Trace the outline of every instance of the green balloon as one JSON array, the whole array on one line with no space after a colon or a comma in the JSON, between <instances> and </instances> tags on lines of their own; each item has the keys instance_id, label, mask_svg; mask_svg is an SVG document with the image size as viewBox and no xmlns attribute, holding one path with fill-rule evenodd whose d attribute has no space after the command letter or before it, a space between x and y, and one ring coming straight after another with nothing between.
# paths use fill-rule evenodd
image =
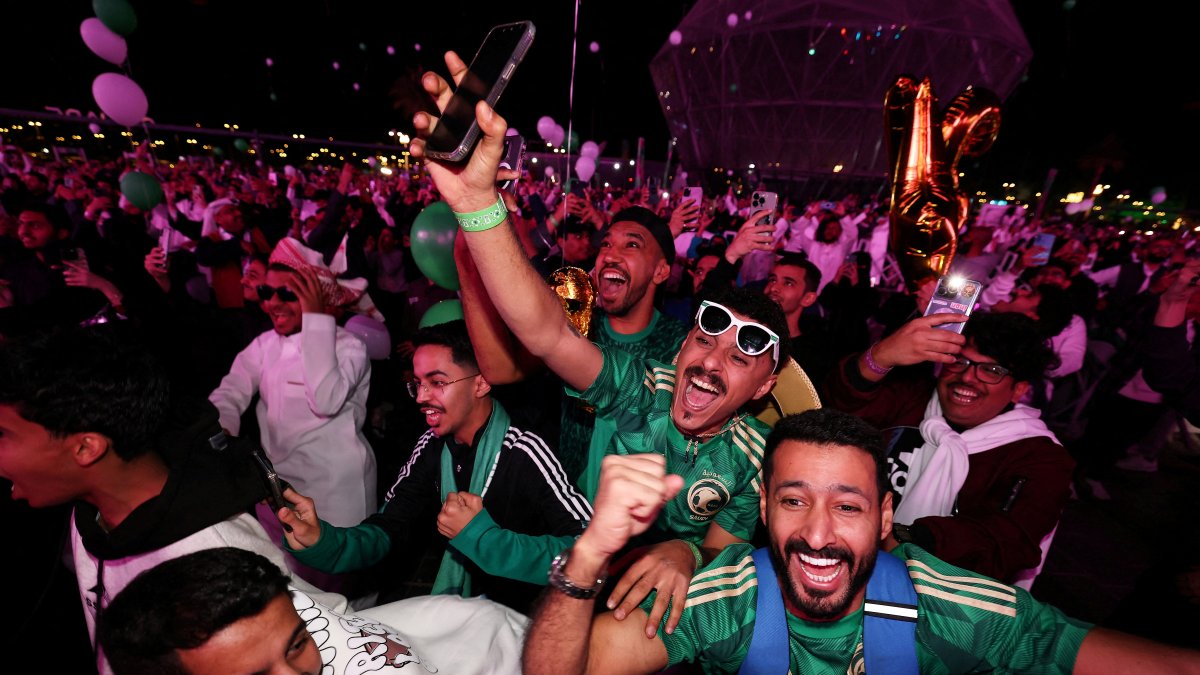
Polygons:
<instances>
[{"instance_id":1,"label":"green balloon","mask_svg":"<svg viewBox=\"0 0 1200 675\"><path fill-rule=\"evenodd\" d=\"M460 285L453 253L454 243L458 228L457 221L447 202L435 202L424 209L416 218L413 224L410 236L412 254L419 269L432 283L449 290L458 290Z\"/></svg>"},{"instance_id":2,"label":"green balloon","mask_svg":"<svg viewBox=\"0 0 1200 675\"><path fill-rule=\"evenodd\" d=\"M576 152L580 146L580 139L578 133L572 129L568 137L564 138L563 147L568 149L572 152Z\"/></svg>"},{"instance_id":3,"label":"green balloon","mask_svg":"<svg viewBox=\"0 0 1200 675\"><path fill-rule=\"evenodd\" d=\"M249 143L245 139L239 138L234 140L233 144L236 149L242 152L247 151L250 147Z\"/></svg>"},{"instance_id":4,"label":"green balloon","mask_svg":"<svg viewBox=\"0 0 1200 675\"><path fill-rule=\"evenodd\" d=\"M161 185L157 179L145 173L137 171L132 171L121 177L119 182L121 192L130 203L143 211L151 210L165 199Z\"/></svg>"},{"instance_id":5,"label":"green balloon","mask_svg":"<svg viewBox=\"0 0 1200 675\"><path fill-rule=\"evenodd\" d=\"M128 37L137 27L137 17L132 7L127 0L93 0L92 5L97 16L105 26L117 34Z\"/></svg>"},{"instance_id":6,"label":"green balloon","mask_svg":"<svg viewBox=\"0 0 1200 675\"><path fill-rule=\"evenodd\" d=\"M219 157L223 157L225 153L224 148L214 146L212 152L214 156Z\"/></svg>"},{"instance_id":7,"label":"green balloon","mask_svg":"<svg viewBox=\"0 0 1200 675\"><path fill-rule=\"evenodd\" d=\"M418 325L419 328L424 328L457 320L464 320L463 311L461 301L457 299L450 299L438 302L429 308L421 318Z\"/></svg>"}]
</instances>

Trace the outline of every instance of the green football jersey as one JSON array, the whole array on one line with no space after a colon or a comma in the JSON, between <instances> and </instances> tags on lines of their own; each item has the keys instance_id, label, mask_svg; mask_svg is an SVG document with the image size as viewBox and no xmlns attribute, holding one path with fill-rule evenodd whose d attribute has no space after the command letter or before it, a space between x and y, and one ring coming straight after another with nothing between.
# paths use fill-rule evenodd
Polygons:
<instances>
[{"instance_id":1,"label":"green football jersey","mask_svg":"<svg viewBox=\"0 0 1200 675\"><path fill-rule=\"evenodd\" d=\"M703 540L710 522L714 521L734 536L748 540L754 532L759 510L759 492L765 440L770 428L752 416L739 414L720 433L709 439L690 440L677 429L669 415L675 383L675 367L652 360L639 359L619 349L602 346L603 366L595 382L580 396L596 406L597 426L608 425L612 432L606 454L634 454L652 452L666 455L666 471L683 476L685 488L665 506L647 540L682 538L698 544ZM582 487L589 499L595 495L595 479ZM594 445L591 450L597 465L602 456Z\"/></svg>"},{"instance_id":2,"label":"green football jersey","mask_svg":"<svg viewBox=\"0 0 1200 675\"><path fill-rule=\"evenodd\" d=\"M590 339L597 345L618 348L638 358L671 363L691 328L655 310L648 326L642 331L632 334L621 334L612 329L606 314L597 309L589 333ZM595 425L594 407L586 400L567 395L562 397L561 426L558 452L565 471L574 481L582 474L589 459L589 450L593 437ZM607 440L608 433L601 433L598 443ZM596 455L598 462L605 448L599 448Z\"/></svg>"},{"instance_id":3,"label":"green football jersey","mask_svg":"<svg viewBox=\"0 0 1200 675\"><path fill-rule=\"evenodd\" d=\"M918 596L917 657L921 673L1071 673L1080 646L1091 625L1069 618L1054 607L1037 602L1025 591L945 563L915 545L903 544L893 552L905 562ZM673 634L665 634L666 616L658 633L666 646L671 664L699 661L706 673L737 673L750 647L756 611L758 581L750 544L730 546L693 577L680 622ZM788 613L790 673L836 673L859 674L865 671L862 641L863 610L859 610L831 623L810 623ZM653 594L640 605L648 612L653 603Z\"/></svg>"}]
</instances>

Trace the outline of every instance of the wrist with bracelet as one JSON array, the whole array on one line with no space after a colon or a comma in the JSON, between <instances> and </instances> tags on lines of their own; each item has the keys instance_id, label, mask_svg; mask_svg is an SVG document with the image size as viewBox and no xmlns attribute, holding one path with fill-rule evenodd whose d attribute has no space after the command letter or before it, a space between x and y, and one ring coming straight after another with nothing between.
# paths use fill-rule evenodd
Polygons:
<instances>
[{"instance_id":1,"label":"wrist with bracelet","mask_svg":"<svg viewBox=\"0 0 1200 675\"><path fill-rule=\"evenodd\" d=\"M491 229L503 223L508 218L508 211L502 197L497 194L497 202L481 210L467 213L454 212L454 216L462 230L466 232L478 232Z\"/></svg>"},{"instance_id":2,"label":"wrist with bracelet","mask_svg":"<svg viewBox=\"0 0 1200 675\"><path fill-rule=\"evenodd\" d=\"M553 560L548 573L548 584L556 590L574 599L593 599L598 593L608 578L607 573L603 573L595 580L593 585L589 587L580 586L576 584L566 576L565 571L573 547L569 547L556 556Z\"/></svg>"},{"instance_id":3,"label":"wrist with bracelet","mask_svg":"<svg viewBox=\"0 0 1200 675\"><path fill-rule=\"evenodd\" d=\"M864 363L871 372L879 376L885 376L892 370L892 366L884 367L879 365L874 358L874 351L880 342L876 342L869 347L864 353Z\"/></svg>"}]
</instances>

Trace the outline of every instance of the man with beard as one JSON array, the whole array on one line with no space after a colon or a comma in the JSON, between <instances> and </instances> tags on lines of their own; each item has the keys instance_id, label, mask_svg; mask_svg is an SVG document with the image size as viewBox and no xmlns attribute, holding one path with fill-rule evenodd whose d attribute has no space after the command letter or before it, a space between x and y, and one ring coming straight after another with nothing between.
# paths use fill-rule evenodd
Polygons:
<instances>
[{"instance_id":1,"label":"man with beard","mask_svg":"<svg viewBox=\"0 0 1200 675\"><path fill-rule=\"evenodd\" d=\"M950 321L962 322L966 317L942 314L914 319L861 354L848 356L826 380L827 405L857 415L889 432L891 483L899 496L894 535L898 541L915 543L948 562L1009 583L1032 583L1069 494L1073 461L1040 417L1040 410L1018 403L1057 360L1032 318L1014 313L971 316L961 335L935 326ZM936 379L910 366L890 375L892 368L927 363L943 365Z\"/></svg>"},{"instance_id":2,"label":"man with beard","mask_svg":"<svg viewBox=\"0 0 1200 675\"><path fill-rule=\"evenodd\" d=\"M430 428L419 440L390 490L383 508L355 527L336 527L319 519L313 500L290 491L286 495L296 509L279 509L280 520L291 528L285 537L296 558L306 565L334 574L362 569L381 561L389 551L410 547L433 523L449 543L432 590L434 594L482 595L523 612L544 582L546 563L582 531L592 512L588 503L569 483L552 451L540 437L513 425L504 407L492 397L490 384L480 375L463 322L459 321L423 328L414 338L413 370L417 378L407 383Z\"/></svg>"},{"instance_id":3,"label":"man with beard","mask_svg":"<svg viewBox=\"0 0 1200 675\"><path fill-rule=\"evenodd\" d=\"M654 588L660 589L647 625L656 626L671 599L682 603L688 580L703 558L753 534L766 425L740 410L748 401L766 396L774 385L777 371L788 358L786 328L780 308L760 294L732 288L726 296L702 303L695 324L680 348L674 364L636 357L620 349L592 343L567 322L559 297L547 287L525 257L495 187L507 123L482 102L475 111L483 137L467 165L449 166L434 160L426 165L438 189L455 213L479 274L501 318L519 340L596 409L597 420L611 425L611 442L599 446L594 438L589 450L589 470L582 482L585 496L595 494L602 454L663 454L668 468L683 473L689 488L667 503L649 540L660 542L649 552L639 556L615 588L610 603L624 617ZM641 209L618 212L605 237L597 264L599 296L606 309L622 305L648 288L650 279L666 279L671 246L642 222ZM430 71L422 82L443 109L452 96L449 84ZM436 120L423 112L413 120L420 137L412 143L413 156L424 157L425 139ZM463 77L467 67L455 53L446 54L447 67L457 80ZM654 270L652 275L633 274L634 265ZM648 315L653 309L648 303L639 310Z\"/></svg>"},{"instance_id":4,"label":"man with beard","mask_svg":"<svg viewBox=\"0 0 1200 675\"><path fill-rule=\"evenodd\" d=\"M860 673L878 657L889 658L888 667L870 672L1123 672L1194 672L1200 665L1200 654L1089 626L1033 599L1028 593L948 564L912 544L901 544L888 553L877 550L890 531L893 515L881 435L858 417L823 408L783 419L769 437L760 510L769 533L770 570L762 569L748 544L730 546L693 578L678 627L639 634L629 622L616 621L610 612L594 618L592 595L604 582L608 562L630 537L644 531L659 508L683 487L681 477L667 474L661 459L653 455L607 458L593 521L574 546L556 559L550 570L551 584L532 620L523 658L525 674L602 672L649 673L683 662L699 663L705 672L747 672L752 660L761 672L785 672L785 668L761 669L762 653L752 644L763 630L775 629L776 639L767 652L787 649L788 673ZM893 583L909 582L916 596L914 639L907 642L912 664L894 656L906 645L864 637L864 624L889 608L867 599L879 569L895 568L903 560L903 571ZM772 626L755 624L764 613L758 596L775 581L782 587L782 621Z\"/></svg>"}]
</instances>

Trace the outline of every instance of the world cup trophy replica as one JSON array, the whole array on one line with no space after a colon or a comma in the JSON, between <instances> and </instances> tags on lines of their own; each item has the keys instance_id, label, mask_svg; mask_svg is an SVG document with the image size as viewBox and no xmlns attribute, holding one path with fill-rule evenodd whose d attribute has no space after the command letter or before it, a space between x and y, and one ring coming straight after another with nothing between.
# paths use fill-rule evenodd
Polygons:
<instances>
[{"instance_id":1,"label":"world cup trophy replica","mask_svg":"<svg viewBox=\"0 0 1200 675\"><path fill-rule=\"evenodd\" d=\"M969 87L955 98L940 117L940 122L935 120L936 97L928 78L918 83L914 77L902 74L887 92L884 103L885 129L892 169L890 246L910 292L947 272L955 254L959 232L969 213L969 198L960 190L958 164L961 158L979 156L991 147L1000 127L1000 103L998 97L988 90Z\"/></svg>"}]
</instances>

